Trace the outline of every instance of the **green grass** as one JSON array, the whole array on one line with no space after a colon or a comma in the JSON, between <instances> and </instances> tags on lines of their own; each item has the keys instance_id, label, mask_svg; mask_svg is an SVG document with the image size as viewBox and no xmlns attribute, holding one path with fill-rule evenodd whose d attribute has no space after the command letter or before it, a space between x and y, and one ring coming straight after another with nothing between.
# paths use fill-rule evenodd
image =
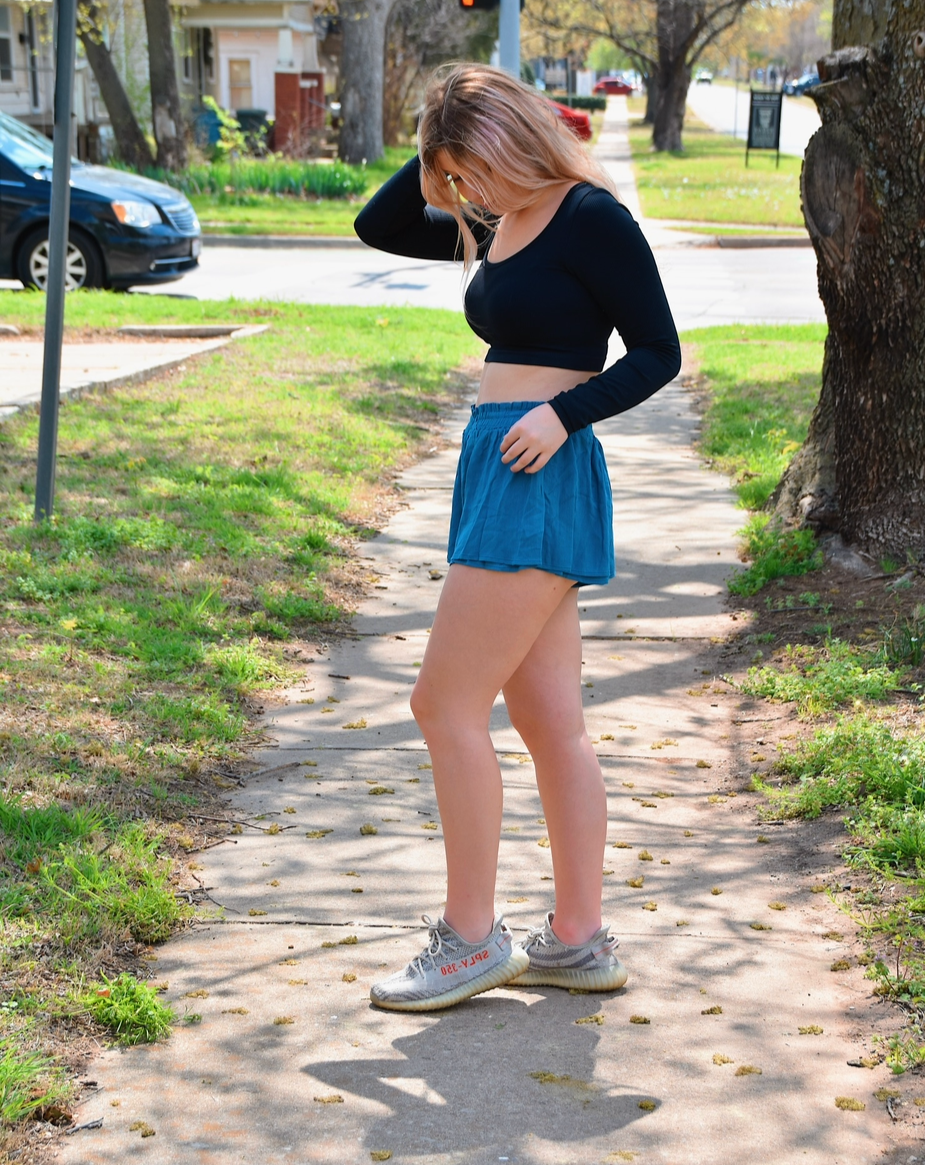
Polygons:
<instances>
[{"instance_id":1,"label":"green grass","mask_svg":"<svg viewBox=\"0 0 925 1165\"><path fill-rule=\"evenodd\" d=\"M800 205L799 180L802 158L781 156L779 169L775 164L776 154L753 152L746 168L744 143L732 137L716 133L689 115L685 123L682 153L651 152L651 128L636 122L631 124L629 136L637 187L643 213L647 218L685 220L700 224L707 223L804 228Z\"/></svg>"},{"instance_id":2,"label":"green grass","mask_svg":"<svg viewBox=\"0 0 925 1165\"><path fill-rule=\"evenodd\" d=\"M774 578L805 573L822 564L810 531L781 531L768 524L768 514L761 513L792 457L803 442L820 389L822 354L826 330L824 325L770 326L743 327L739 325L692 330L681 338L693 346L697 357L699 383L706 389L704 421L698 449L710 464L731 478L742 508L753 511L743 531L743 550L750 564L730 580L729 589L734 594L753 595Z\"/></svg>"},{"instance_id":3,"label":"green grass","mask_svg":"<svg viewBox=\"0 0 925 1165\"><path fill-rule=\"evenodd\" d=\"M440 410L464 386L458 367L482 350L459 313L401 308L381 310L261 303L211 302L90 292L67 297L67 326L75 336L104 335L123 323L224 321L269 324L269 332L233 343L147 383L64 403L60 416L55 516L38 526L32 520L37 414L22 413L0 425L0 788L0 968L5 982L29 999L30 1027L21 1026L24 1009L0 1010L0 1040L19 1064L35 1049L53 1050L60 999L98 976L105 951L144 948L167 937L184 915L174 889L185 879L186 854L207 837L190 813L220 816L221 769L243 755L256 736L247 698L295 677L295 645L345 616L351 596L336 574L390 501L393 474L430 442ZM44 297L33 293L0 292L0 319L37 335L44 321Z\"/></svg>"},{"instance_id":4,"label":"green grass","mask_svg":"<svg viewBox=\"0 0 925 1165\"><path fill-rule=\"evenodd\" d=\"M822 647L803 645L786 647L773 666L752 667L740 688L748 694L776 701L795 703L801 719L817 717L844 705L854 705L882 701L901 686L902 675L877 659L875 652L830 638Z\"/></svg>"},{"instance_id":5,"label":"green grass","mask_svg":"<svg viewBox=\"0 0 925 1165\"><path fill-rule=\"evenodd\" d=\"M39 1111L67 1094L70 1087L47 1057L37 1053L19 1051L8 1041L0 1041L0 1128L13 1125L36 1115Z\"/></svg>"},{"instance_id":6,"label":"green grass","mask_svg":"<svg viewBox=\"0 0 925 1165\"><path fill-rule=\"evenodd\" d=\"M130 974L122 973L113 981L104 976L84 995L84 1005L97 1021L111 1030L120 1044L128 1046L153 1042L168 1035L175 1018L173 1010L159 1001L157 989L149 984L140 982Z\"/></svg>"}]
</instances>

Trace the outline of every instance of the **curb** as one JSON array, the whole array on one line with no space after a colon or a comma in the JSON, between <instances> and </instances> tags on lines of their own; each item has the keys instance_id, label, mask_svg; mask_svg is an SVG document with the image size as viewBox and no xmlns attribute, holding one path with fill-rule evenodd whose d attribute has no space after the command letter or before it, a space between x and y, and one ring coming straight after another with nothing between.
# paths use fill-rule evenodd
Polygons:
<instances>
[{"instance_id":1,"label":"curb","mask_svg":"<svg viewBox=\"0 0 925 1165\"><path fill-rule=\"evenodd\" d=\"M716 236L716 245L722 248L733 249L768 248L795 247L811 247L812 243L808 236Z\"/></svg>"},{"instance_id":2,"label":"curb","mask_svg":"<svg viewBox=\"0 0 925 1165\"><path fill-rule=\"evenodd\" d=\"M345 248L351 249L356 248L368 249L366 244L354 237L306 236L254 235L228 235L202 234L203 246L220 246L246 248L289 248L293 249L308 248L330 249Z\"/></svg>"}]
</instances>

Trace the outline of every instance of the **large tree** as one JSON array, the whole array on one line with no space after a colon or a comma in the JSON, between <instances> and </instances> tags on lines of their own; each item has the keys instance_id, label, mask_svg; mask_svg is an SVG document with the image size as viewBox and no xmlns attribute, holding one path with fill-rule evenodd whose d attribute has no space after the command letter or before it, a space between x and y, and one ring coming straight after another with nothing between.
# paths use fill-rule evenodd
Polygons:
<instances>
[{"instance_id":1,"label":"large tree","mask_svg":"<svg viewBox=\"0 0 925 1165\"><path fill-rule=\"evenodd\" d=\"M383 155L383 100L385 43L388 18L397 0L340 0L338 7L343 33L343 45L340 65L342 121L339 143L339 157L348 163L374 162Z\"/></svg>"},{"instance_id":2,"label":"large tree","mask_svg":"<svg viewBox=\"0 0 925 1165\"><path fill-rule=\"evenodd\" d=\"M426 75L434 65L447 60L488 59L497 36L497 14L484 11L467 12L445 0L397 0L388 20L385 51L385 78L383 104L383 132L386 145L396 144L403 129L407 128L406 119L421 98Z\"/></svg>"},{"instance_id":3,"label":"large tree","mask_svg":"<svg viewBox=\"0 0 925 1165\"><path fill-rule=\"evenodd\" d=\"M925 180L925 11L921 0L836 0L833 19L833 52L818 63L822 84L812 92L823 123L807 147L801 182L804 216L817 255L819 287L828 322L820 398L805 444L783 478L776 500L780 518L840 533L845 541L878 555L919 558L925 551L925 240L922 235Z\"/></svg>"},{"instance_id":4,"label":"large tree","mask_svg":"<svg viewBox=\"0 0 925 1165\"><path fill-rule=\"evenodd\" d=\"M171 171L183 169L187 165L188 155L185 127L179 97L169 0L144 0L148 45L149 71L153 126L157 149L157 165Z\"/></svg>"},{"instance_id":5,"label":"large tree","mask_svg":"<svg viewBox=\"0 0 925 1165\"><path fill-rule=\"evenodd\" d=\"M96 3L80 4L78 11L78 32L110 119L118 153L122 161L138 171L153 167L154 161L148 142L134 112L106 42L104 31L105 11Z\"/></svg>"},{"instance_id":6,"label":"large tree","mask_svg":"<svg viewBox=\"0 0 925 1165\"><path fill-rule=\"evenodd\" d=\"M737 19L750 0L567 0L541 0L532 16L533 20L550 28L573 34L607 38L630 57L647 79L655 150L680 150L687 94L694 67L703 54Z\"/></svg>"}]
</instances>

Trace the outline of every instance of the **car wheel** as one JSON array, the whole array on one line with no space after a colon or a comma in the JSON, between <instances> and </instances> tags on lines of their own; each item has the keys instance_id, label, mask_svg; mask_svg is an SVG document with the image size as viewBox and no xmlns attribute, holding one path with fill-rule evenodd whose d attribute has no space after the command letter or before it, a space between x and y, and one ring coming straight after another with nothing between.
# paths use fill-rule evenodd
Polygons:
<instances>
[{"instance_id":1,"label":"car wheel","mask_svg":"<svg viewBox=\"0 0 925 1165\"><path fill-rule=\"evenodd\" d=\"M103 286L103 271L101 259L94 243L81 233L75 232L69 235L65 277L66 291L74 290L82 287L97 288ZM23 241L19 248L17 264L17 275L23 285L45 291L49 272L49 247L48 226L33 230Z\"/></svg>"}]
</instances>

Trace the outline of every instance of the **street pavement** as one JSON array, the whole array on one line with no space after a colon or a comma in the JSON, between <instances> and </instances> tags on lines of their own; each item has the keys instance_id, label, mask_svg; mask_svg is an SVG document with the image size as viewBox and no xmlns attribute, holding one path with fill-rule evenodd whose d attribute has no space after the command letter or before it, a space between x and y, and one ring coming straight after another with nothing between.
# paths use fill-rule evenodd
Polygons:
<instances>
[{"instance_id":1,"label":"street pavement","mask_svg":"<svg viewBox=\"0 0 925 1165\"><path fill-rule=\"evenodd\" d=\"M581 594L585 715L607 779L610 829L603 874L605 915L613 921L630 974L626 988L610 994L500 988L443 1013L410 1015L375 1011L368 1000L369 984L420 951L418 914L439 914L443 889L442 846L427 754L407 706L445 571L444 552L455 458L467 409L446 418L446 448L406 472L398 482L407 504L361 553L370 589L349 634L304 646L301 675L264 717L266 742L228 805L236 832L191 863L216 904L211 916L150 955L152 973L182 1017L169 1042L101 1053L88 1067L78 1123L103 1122L58 1142L61 1165L229 1165L233 1162L353 1164L389 1160L420 1165L614 1165L625 1160L668 1165L879 1165L890 1139L890 1117L869 1095L888 1075L847 1066L866 1049L871 1000L860 968L833 974L829 964L852 948L853 926L814 885L838 865L837 834L795 857L799 825L764 826L769 842L760 844L747 760L778 713L742 697L720 678L722 644L744 625L723 603L742 517L724 480L702 468L692 450L698 423L687 394L674 382L635 411L597 426L614 482L618 568L614 583ZM529 757L498 702L491 723L507 791L497 902L520 935L551 907L549 848ZM834 1103L839 1096L857 1097L867 1108L845 1112Z\"/></svg>"},{"instance_id":2,"label":"street pavement","mask_svg":"<svg viewBox=\"0 0 925 1165\"><path fill-rule=\"evenodd\" d=\"M713 129L746 140L748 135L749 89L744 85L735 87L723 84L694 84L688 90L688 105L698 117ZM821 124L818 112L809 100L784 96L781 117L781 153L803 157L809 139Z\"/></svg>"}]
</instances>

